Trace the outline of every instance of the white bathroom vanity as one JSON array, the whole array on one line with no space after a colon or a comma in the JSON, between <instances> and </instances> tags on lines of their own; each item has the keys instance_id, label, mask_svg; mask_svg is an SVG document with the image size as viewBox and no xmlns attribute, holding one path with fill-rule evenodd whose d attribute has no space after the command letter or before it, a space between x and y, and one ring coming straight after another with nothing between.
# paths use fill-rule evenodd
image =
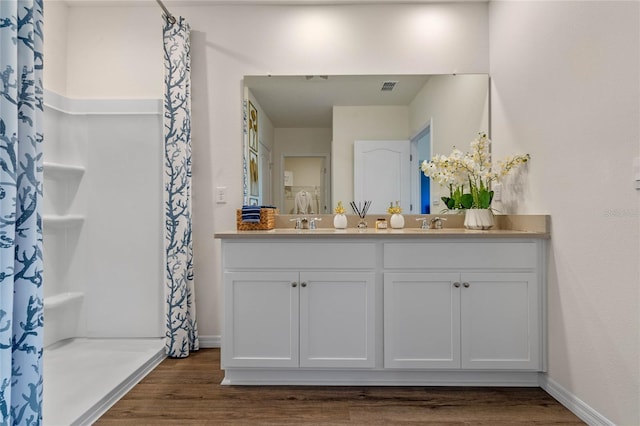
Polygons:
<instances>
[{"instance_id":1,"label":"white bathroom vanity","mask_svg":"<svg viewBox=\"0 0 640 426\"><path fill-rule=\"evenodd\" d=\"M336 230L325 228L314 230L275 229L268 231L233 231L216 234L221 240L224 290L224 327L221 353L225 384L258 385L463 385L538 386L538 373L546 370L546 247L549 237L547 216L533 216L532 225L508 230L509 220L500 221L502 228L486 231L473 231L460 228L429 230L410 228L399 230Z\"/></svg>"}]
</instances>

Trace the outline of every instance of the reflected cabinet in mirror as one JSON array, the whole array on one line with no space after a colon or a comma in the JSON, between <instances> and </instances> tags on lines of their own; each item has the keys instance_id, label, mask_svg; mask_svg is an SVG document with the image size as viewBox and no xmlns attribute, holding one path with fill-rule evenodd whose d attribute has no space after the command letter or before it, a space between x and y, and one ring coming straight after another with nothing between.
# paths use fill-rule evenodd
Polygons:
<instances>
[{"instance_id":1,"label":"reflected cabinet in mirror","mask_svg":"<svg viewBox=\"0 0 640 426\"><path fill-rule=\"evenodd\" d=\"M339 200L346 206L351 202L372 201L368 214L385 214L389 204L398 202L404 213L417 214L443 211L440 198L447 190L430 183L420 170L420 163L436 154L449 154L453 146L464 147L481 132L489 132L489 75L378 75L244 76L245 127L244 136L244 202L248 204L277 206L283 214L331 214Z\"/></svg>"}]
</instances>

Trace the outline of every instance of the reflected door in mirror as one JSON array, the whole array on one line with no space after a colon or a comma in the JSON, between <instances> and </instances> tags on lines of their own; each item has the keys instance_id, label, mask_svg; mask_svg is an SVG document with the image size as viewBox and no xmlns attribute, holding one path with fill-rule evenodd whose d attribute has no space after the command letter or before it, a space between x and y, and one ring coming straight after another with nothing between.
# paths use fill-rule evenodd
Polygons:
<instances>
[{"instance_id":1,"label":"reflected door in mirror","mask_svg":"<svg viewBox=\"0 0 640 426\"><path fill-rule=\"evenodd\" d=\"M397 140L393 141L354 141L354 196L356 203L368 200L372 201L368 214L386 214L389 204L397 201L404 212L409 213L410 209L410 142L406 140Z\"/></svg>"}]
</instances>

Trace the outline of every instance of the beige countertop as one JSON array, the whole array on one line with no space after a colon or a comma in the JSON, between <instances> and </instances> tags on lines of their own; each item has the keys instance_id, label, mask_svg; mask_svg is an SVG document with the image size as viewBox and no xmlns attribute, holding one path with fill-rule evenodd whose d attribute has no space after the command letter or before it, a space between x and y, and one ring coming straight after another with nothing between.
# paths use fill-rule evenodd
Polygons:
<instances>
[{"instance_id":1,"label":"beige countertop","mask_svg":"<svg viewBox=\"0 0 640 426\"><path fill-rule=\"evenodd\" d=\"M245 239L256 238L260 239L329 238L365 239L370 238L413 239L455 238L462 239L489 238L527 238L550 239L550 215L495 215L495 226L489 230L471 230L463 228L464 215L405 215L405 229L375 229L375 221L379 216L371 216L368 220L368 229L357 229L358 216L348 216L348 229L336 229L332 228L333 220L333 215L310 215L323 219L318 222L318 229L313 230L305 229L297 230L289 220L299 216L285 215L279 215L276 219L276 228L269 230L243 231L232 230L215 233L215 238L224 239ZM424 230L419 227L421 217L433 218L437 216L447 218L442 229L428 229Z\"/></svg>"}]
</instances>

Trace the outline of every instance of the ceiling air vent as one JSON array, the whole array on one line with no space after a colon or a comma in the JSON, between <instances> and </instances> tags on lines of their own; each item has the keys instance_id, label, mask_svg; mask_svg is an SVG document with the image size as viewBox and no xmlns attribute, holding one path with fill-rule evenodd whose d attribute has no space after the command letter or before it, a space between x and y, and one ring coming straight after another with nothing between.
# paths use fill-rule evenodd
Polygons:
<instances>
[{"instance_id":1,"label":"ceiling air vent","mask_svg":"<svg viewBox=\"0 0 640 426\"><path fill-rule=\"evenodd\" d=\"M397 81L384 81L382 84L381 91L392 91L397 83L399 82Z\"/></svg>"}]
</instances>

